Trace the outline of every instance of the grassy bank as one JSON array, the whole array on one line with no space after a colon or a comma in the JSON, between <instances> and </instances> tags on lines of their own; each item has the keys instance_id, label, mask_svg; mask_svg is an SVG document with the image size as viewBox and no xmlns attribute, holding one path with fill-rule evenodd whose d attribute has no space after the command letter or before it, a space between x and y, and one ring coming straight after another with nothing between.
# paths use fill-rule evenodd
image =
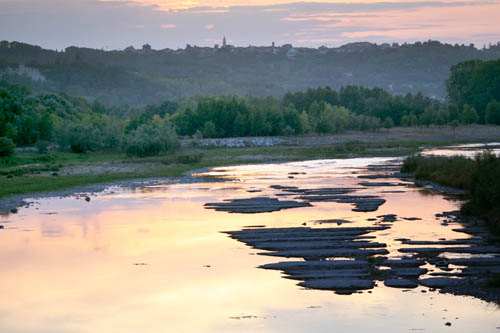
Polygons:
<instances>
[{"instance_id":1,"label":"grassy bank","mask_svg":"<svg viewBox=\"0 0 500 333\"><path fill-rule=\"evenodd\" d=\"M476 216L485 219L489 224L494 232L500 233L500 158L489 152L485 152L477 155L474 159L459 156L453 157L435 157L413 156L409 157L405 160L401 171L414 174L417 179L429 180L444 185L464 189L468 191L468 199L461 209L464 214Z\"/></svg>"},{"instance_id":2,"label":"grassy bank","mask_svg":"<svg viewBox=\"0 0 500 333\"><path fill-rule=\"evenodd\" d=\"M123 154L108 152L78 154L67 152L54 152L41 154L32 152L17 153L13 156L0 158L0 198L11 195L57 190L90 184L138 178L163 177L172 177L179 176L184 172L199 168L237 164L289 161L320 158L345 158L363 156L400 156L416 153L423 144L436 145L436 142L386 142L370 143L355 141L348 141L331 145L309 146L242 147L238 148L184 148L174 153L165 155L145 158L130 158Z\"/></svg>"},{"instance_id":3,"label":"grassy bank","mask_svg":"<svg viewBox=\"0 0 500 333\"><path fill-rule=\"evenodd\" d=\"M399 141L391 140L376 142L346 140L341 142L332 144L312 145L304 139L307 144L288 146L260 147L216 148L185 147L173 153L147 158L128 157L124 154L113 152L106 152L79 154L68 152L53 152L40 154L33 152L17 153L13 156L0 158L0 198L11 195L32 193L64 189L83 185L139 178L164 177L176 177L187 171L207 167L240 164L303 160L321 158L333 158L403 156L417 153L424 146L436 146L450 144L457 141L436 141L414 140Z\"/></svg>"}]
</instances>

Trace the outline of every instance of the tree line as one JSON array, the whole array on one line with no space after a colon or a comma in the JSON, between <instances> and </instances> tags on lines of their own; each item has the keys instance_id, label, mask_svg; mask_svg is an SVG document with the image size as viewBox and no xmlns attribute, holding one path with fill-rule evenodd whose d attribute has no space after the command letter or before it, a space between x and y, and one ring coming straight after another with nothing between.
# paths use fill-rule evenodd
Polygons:
<instances>
[{"instance_id":1,"label":"tree line","mask_svg":"<svg viewBox=\"0 0 500 333\"><path fill-rule=\"evenodd\" d=\"M451 67L450 76L446 83L450 105L462 110L469 110L470 114L476 111L477 122L500 125L500 59L491 61L483 61L477 60L461 62Z\"/></svg>"},{"instance_id":2,"label":"tree line","mask_svg":"<svg viewBox=\"0 0 500 333\"><path fill-rule=\"evenodd\" d=\"M487 62L469 61L453 66L447 83L448 97L446 101L435 99L419 94L393 95L382 89L348 85L337 90L327 87L289 93L280 98L274 97L203 96L186 98L175 102L167 101L142 107L118 106L109 106L99 101L59 94L34 94L24 86L0 81L0 155L7 155L16 146L38 146L42 151L52 142L78 153L101 150L121 150L131 155L142 156L155 155L172 150L179 146L178 137L215 138L251 136L283 136L309 134L335 134L347 130L375 131L383 127L404 126L454 125L478 123L500 125L500 60Z\"/></svg>"},{"instance_id":3,"label":"tree line","mask_svg":"<svg viewBox=\"0 0 500 333\"><path fill-rule=\"evenodd\" d=\"M19 85L12 85L5 82L0 82L0 156L10 155L16 146L35 146L41 151L46 151L49 145L56 144L63 148L67 148L76 153L104 150L122 150L131 155L144 156L159 154L174 149L178 146L178 139L168 114L161 116L156 114L145 122L134 128L130 128L131 121L126 118L114 115L113 111L98 101L90 102L83 98L72 97L65 94L45 94L34 96L26 87Z\"/></svg>"}]
</instances>

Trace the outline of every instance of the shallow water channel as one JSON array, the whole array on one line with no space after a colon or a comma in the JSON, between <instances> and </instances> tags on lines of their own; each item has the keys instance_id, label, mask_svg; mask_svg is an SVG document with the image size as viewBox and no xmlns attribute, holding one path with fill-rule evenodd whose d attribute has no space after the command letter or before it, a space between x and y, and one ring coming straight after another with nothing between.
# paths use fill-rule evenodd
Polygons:
<instances>
[{"instance_id":1,"label":"shallow water channel","mask_svg":"<svg viewBox=\"0 0 500 333\"><path fill-rule=\"evenodd\" d=\"M261 269L256 266L291 260L258 254L265 251L252 248L222 232L254 228L312 227L323 228L373 226L379 215L395 214L399 217L389 228L372 233L378 242L386 243L390 258L401 258L399 237L414 240L460 239L472 236L451 230L458 226L446 223L434 214L458 209L459 203L441 194L414 186L409 182L393 178L383 179L387 186L361 186L359 175L374 174L367 166L396 163L390 158L356 158L337 160L320 160L275 164L246 165L213 169L204 175L223 177L229 181L146 186L133 188L112 187L86 201L79 197L37 199L30 208L21 208L18 213L0 217L0 261L0 332L138 332L246 331L385 332L425 331L434 332L500 332L500 312L497 306L474 298L444 294L423 286L411 289L389 288L378 282L374 288L341 295L329 290L310 289L297 286L297 280L283 278L280 271ZM354 212L352 203L312 202L310 206L256 214L229 213L205 208L205 203L262 196L289 200L282 190L269 187L273 185L294 186L301 188L358 188L357 195L375 195L386 200L375 212ZM321 224L315 221L341 219L345 222Z\"/></svg>"}]
</instances>

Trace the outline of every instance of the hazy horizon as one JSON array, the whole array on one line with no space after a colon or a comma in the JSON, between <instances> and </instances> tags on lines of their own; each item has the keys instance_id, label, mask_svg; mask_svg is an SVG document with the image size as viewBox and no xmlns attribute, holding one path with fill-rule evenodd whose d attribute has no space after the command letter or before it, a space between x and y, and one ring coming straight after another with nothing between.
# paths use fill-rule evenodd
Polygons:
<instances>
[{"instance_id":1,"label":"hazy horizon","mask_svg":"<svg viewBox=\"0 0 500 333\"><path fill-rule=\"evenodd\" d=\"M211 1L177 1L145 0L138 1L62 0L0 0L0 40L17 41L32 44L51 49L63 49L69 46L87 47L101 49L123 49L131 45L138 48L147 43L155 49L184 48L186 44L211 47L220 44L224 35L229 43L238 46L255 46L290 44L301 47L340 46L348 43L364 41L375 43L398 43L434 40L452 44L474 44L478 48L500 40L500 25L496 13L500 12L500 1L393 1L340 2L328 1L304 2L282 1L273 5L267 0L223 1L211 6Z\"/></svg>"}]
</instances>

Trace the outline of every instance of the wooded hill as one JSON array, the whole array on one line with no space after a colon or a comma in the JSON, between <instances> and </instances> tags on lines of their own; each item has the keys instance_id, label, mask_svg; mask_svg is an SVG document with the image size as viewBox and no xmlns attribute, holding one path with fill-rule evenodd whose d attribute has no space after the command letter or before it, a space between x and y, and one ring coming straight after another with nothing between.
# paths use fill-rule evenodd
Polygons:
<instances>
[{"instance_id":1,"label":"wooded hill","mask_svg":"<svg viewBox=\"0 0 500 333\"><path fill-rule=\"evenodd\" d=\"M488 60L500 58L500 43L480 50L472 46L444 44L436 41L398 45L362 43L349 44L336 48L295 48L291 45L272 47L233 47L215 48L190 46L177 50L153 50L147 45L138 50L131 47L121 51L108 51L84 48L70 47L62 51L47 50L37 46L15 42L1 41L0 46L0 78L9 82L23 84L36 93L66 93L70 95L102 100L107 104L142 105L200 95L282 96L286 93L324 86L339 90L342 86L353 85L382 88L392 94L401 94L422 92L426 96L441 98L446 96L445 82L449 76L451 66L463 61L475 59Z\"/></svg>"}]
</instances>

